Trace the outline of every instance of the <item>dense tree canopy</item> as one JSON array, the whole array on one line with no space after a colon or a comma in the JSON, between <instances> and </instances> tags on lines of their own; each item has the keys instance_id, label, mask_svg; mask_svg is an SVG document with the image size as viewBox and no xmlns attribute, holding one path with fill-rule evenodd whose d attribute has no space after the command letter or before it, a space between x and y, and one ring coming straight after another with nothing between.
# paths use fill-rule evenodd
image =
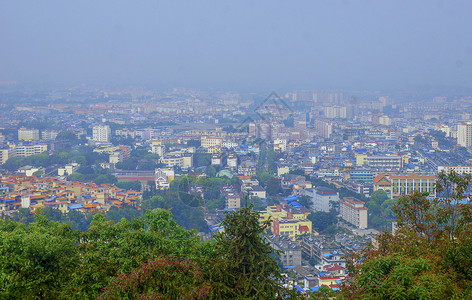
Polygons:
<instances>
[{"instance_id":1,"label":"dense tree canopy","mask_svg":"<svg viewBox=\"0 0 472 300\"><path fill-rule=\"evenodd\" d=\"M0 220L0 295L2 299L113 299L175 299L179 298L196 299L208 298L213 299L274 299L292 295L281 286L281 275L276 263L269 255L274 251L261 237L268 224L260 225L257 212L247 207L238 212L228 215L223 223L227 232L217 235L214 242L202 242L195 230L186 230L177 224L170 211L162 209L147 210L145 216L129 220L123 219L117 223L107 220L104 215L95 214L88 231L74 231L69 224L49 220L44 213L36 214L35 221L28 225L11 220Z\"/></svg>"},{"instance_id":2,"label":"dense tree canopy","mask_svg":"<svg viewBox=\"0 0 472 300\"><path fill-rule=\"evenodd\" d=\"M384 232L378 237L378 248L372 247L352 256L349 265L350 272L353 277L342 291L342 297L360 299L366 298L377 299L442 299L472 298L472 206L470 197L466 193L471 181L471 174L459 175L452 171L448 173L441 172L438 176L436 188L440 196L436 198L428 197L418 192L401 197L393 209L396 216L398 229L396 233Z\"/></svg>"}]
</instances>

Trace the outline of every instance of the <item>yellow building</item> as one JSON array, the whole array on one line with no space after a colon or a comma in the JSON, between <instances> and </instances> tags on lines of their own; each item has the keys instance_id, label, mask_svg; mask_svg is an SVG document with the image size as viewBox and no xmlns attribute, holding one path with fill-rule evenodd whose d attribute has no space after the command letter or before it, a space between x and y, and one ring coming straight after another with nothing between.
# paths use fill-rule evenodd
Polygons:
<instances>
[{"instance_id":1,"label":"yellow building","mask_svg":"<svg viewBox=\"0 0 472 300\"><path fill-rule=\"evenodd\" d=\"M277 165L277 176L279 177L285 174L288 174L290 170L288 166L283 166Z\"/></svg>"},{"instance_id":2,"label":"yellow building","mask_svg":"<svg viewBox=\"0 0 472 300\"><path fill-rule=\"evenodd\" d=\"M268 206L266 210L261 213L260 220L263 221L270 219L272 220L271 226L271 230L274 235L278 235L287 236L291 238L289 239L295 240L296 237L305 234L309 234L313 233L318 234L312 230L312 222L306 218L311 213L307 210L304 210L296 208L288 209L286 210L281 207L277 205L278 206Z\"/></svg>"},{"instance_id":3,"label":"yellow building","mask_svg":"<svg viewBox=\"0 0 472 300\"><path fill-rule=\"evenodd\" d=\"M357 154L355 155L356 157L356 165L358 166L362 166L367 164L368 159L368 155L364 154Z\"/></svg>"},{"instance_id":4,"label":"yellow building","mask_svg":"<svg viewBox=\"0 0 472 300\"><path fill-rule=\"evenodd\" d=\"M221 147L223 142L223 139L219 137L201 136L201 146L205 148L216 147Z\"/></svg>"},{"instance_id":5,"label":"yellow building","mask_svg":"<svg viewBox=\"0 0 472 300\"><path fill-rule=\"evenodd\" d=\"M390 155L374 155L370 156L365 154L356 154L356 166L367 166L371 168L386 169L398 169L402 168L405 158L399 155L394 154Z\"/></svg>"},{"instance_id":6,"label":"yellow building","mask_svg":"<svg viewBox=\"0 0 472 300\"><path fill-rule=\"evenodd\" d=\"M381 173L373 179L374 191L380 190L384 190L390 198L392 198L403 195L407 195L416 190L422 193L427 192L434 197L436 196L435 185L436 180L437 180L436 176L424 176L416 174L412 174L397 176L389 175L391 174L385 175Z\"/></svg>"}]
</instances>

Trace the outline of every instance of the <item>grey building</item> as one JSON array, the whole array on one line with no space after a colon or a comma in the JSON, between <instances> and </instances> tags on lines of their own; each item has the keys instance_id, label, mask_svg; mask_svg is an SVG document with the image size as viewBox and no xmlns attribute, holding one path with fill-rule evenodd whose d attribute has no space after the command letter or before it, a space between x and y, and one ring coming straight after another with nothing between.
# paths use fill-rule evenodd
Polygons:
<instances>
[{"instance_id":1,"label":"grey building","mask_svg":"<svg viewBox=\"0 0 472 300\"><path fill-rule=\"evenodd\" d=\"M274 249L283 251L279 258L284 266L301 266L302 262L302 250L298 243L291 240L289 237L273 235L267 235L266 238L271 245Z\"/></svg>"}]
</instances>

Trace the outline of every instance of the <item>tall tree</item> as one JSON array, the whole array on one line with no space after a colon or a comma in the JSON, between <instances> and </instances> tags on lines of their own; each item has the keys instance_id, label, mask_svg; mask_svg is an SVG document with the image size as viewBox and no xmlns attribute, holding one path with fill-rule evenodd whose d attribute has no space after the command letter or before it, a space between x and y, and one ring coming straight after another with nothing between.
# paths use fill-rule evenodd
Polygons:
<instances>
[{"instance_id":1,"label":"tall tree","mask_svg":"<svg viewBox=\"0 0 472 300\"><path fill-rule=\"evenodd\" d=\"M282 278L277 262L269 256L276 252L263 238L264 231L270 226L270 220L265 222L261 225L259 221L259 212L251 210L251 207L243 207L241 210L227 215L222 224L225 228L225 232L215 235L215 253L217 257L223 259L215 261L214 267L210 277L212 281L224 283L219 290L218 298L233 299L272 299L283 298L288 292L281 286Z\"/></svg>"}]
</instances>

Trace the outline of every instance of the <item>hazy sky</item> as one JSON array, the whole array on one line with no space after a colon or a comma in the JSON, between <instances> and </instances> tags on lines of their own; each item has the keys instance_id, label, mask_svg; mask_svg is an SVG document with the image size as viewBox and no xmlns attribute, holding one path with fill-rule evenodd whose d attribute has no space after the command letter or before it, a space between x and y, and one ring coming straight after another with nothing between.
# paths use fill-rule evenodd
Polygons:
<instances>
[{"instance_id":1,"label":"hazy sky","mask_svg":"<svg viewBox=\"0 0 472 300\"><path fill-rule=\"evenodd\" d=\"M334 0L280 1L244 0L222 1L172 0L166 1L68 0L0 0L0 80L15 80L26 83L105 83L170 87L174 86L252 90L268 90L320 88L367 89L402 88L420 85L472 87L472 1L400 0L342 1Z\"/></svg>"}]
</instances>

